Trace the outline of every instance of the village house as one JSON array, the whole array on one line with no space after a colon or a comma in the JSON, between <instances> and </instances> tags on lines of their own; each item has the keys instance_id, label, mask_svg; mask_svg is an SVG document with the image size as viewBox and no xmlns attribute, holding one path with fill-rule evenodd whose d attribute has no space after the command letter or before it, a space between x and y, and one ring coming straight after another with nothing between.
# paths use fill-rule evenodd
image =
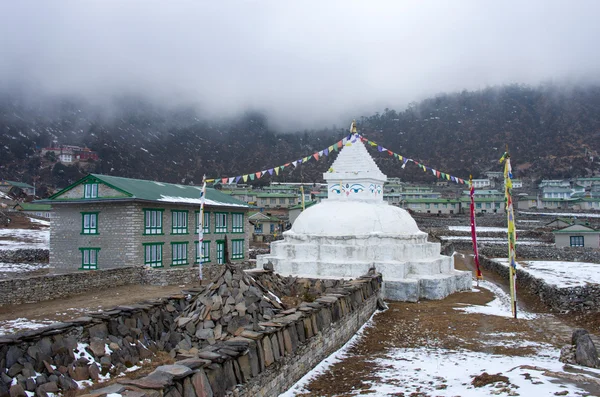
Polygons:
<instances>
[{"instance_id":1,"label":"village house","mask_svg":"<svg viewBox=\"0 0 600 397\"><path fill-rule=\"evenodd\" d=\"M257 199L256 206L260 208L272 209L275 208L287 209L288 208L296 205L300 202L301 198L298 194L270 193L260 193L256 195Z\"/></svg>"},{"instance_id":2,"label":"village house","mask_svg":"<svg viewBox=\"0 0 600 397\"><path fill-rule=\"evenodd\" d=\"M461 205L460 201L456 199L426 198L418 198L416 199L406 199L401 201L401 207L405 209L409 209L414 212L420 213L443 214L456 214L460 213Z\"/></svg>"},{"instance_id":3,"label":"village house","mask_svg":"<svg viewBox=\"0 0 600 397\"><path fill-rule=\"evenodd\" d=\"M40 204L28 203L24 202L22 203L18 203L12 208L15 210L28 215L39 217L47 218L51 218L52 210L50 205L46 204Z\"/></svg>"},{"instance_id":4,"label":"village house","mask_svg":"<svg viewBox=\"0 0 600 397\"><path fill-rule=\"evenodd\" d=\"M14 181L2 180L0 183L0 191L7 194L11 194L14 196L26 195L27 196L33 196L35 193L35 187L26 183Z\"/></svg>"},{"instance_id":5,"label":"village house","mask_svg":"<svg viewBox=\"0 0 600 397\"><path fill-rule=\"evenodd\" d=\"M281 219L268 213L260 212L253 212L248 214L248 221L253 228L253 233L254 241L260 242L265 241L265 237L275 237L284 231L284 220Z\"/></svg>"},{"instance_id":6,"label":"village house","mask_svg":"<svg viewBox=\"0 0 600 397\"><path fill-rule=\"evenodd\" d=\"M296 219L300 214L303 211L302 204L297 205L289 208L288 215L289 222L292 226ZM310 200L312 201L305 201L304 205L304 209L306 209L318 203L314 200Z\"/></svg>"},{"instance_id":7,"label":"village house","mask_svg":"<svg viewBox=\"0 0 600 397\"><path fill-rule=\"evenodd\" d=\"M216 190L207 187L203 227L204 239L201 250L198 241L201 186L181 185L103 175L90 174L47 199L36 203L52 205L53 213L50 234L50 266L59 269L98 269L128 266L147 266L155 268L178 266L190 266L198 262L202 253L202 263L223 264L226 260L225 254L233 262L246 260L252 231L247 226L247 212L251 206Z\"/></svg>"},{"instance_id":8,"label":"village house","mask_svg":"<svg viewBox=\"0 0 600 397\"><path fill-rule=\"evenodd\" d=\"M575 224L552 232L554 234L556 247L573 247L600 248L600 230L595 230L587 226L579 224Z\"/></svg>"}]
</instances>

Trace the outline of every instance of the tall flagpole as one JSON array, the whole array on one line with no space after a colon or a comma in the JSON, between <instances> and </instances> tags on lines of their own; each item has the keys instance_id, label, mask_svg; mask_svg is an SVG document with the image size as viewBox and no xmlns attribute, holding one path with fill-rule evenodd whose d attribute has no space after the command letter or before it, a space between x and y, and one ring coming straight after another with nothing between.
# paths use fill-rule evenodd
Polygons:
<instances>
[{"instance_id":1,"label":"tall flagpole","mask_svg":"<svg viewBox=\"0 0 600 397\"><path fill-rule=\"evenodd\" d=\"M202 190L200 196L200 210L198 224L199 246L199 250L200 254L198 259L199 263L199 278L201 282L203 279L203 258L204 254L203 241L203 235L204 213L204 209L206 190L206 178L204 174L203 181Z\"/></svg>"},{"instance_id":2,"label":"tall flagpole","mask_svg":"<svg viewBox=\"0 0 600 397\"><path fill-rule=\"evenodd\" d=\"M474 195L475 191L472 180L472 175L470 175L469 183L470 187L470 217L472 240L474 255L474 260L476 268L476 274L477 286L479 286L479 280L483 278L480 266L478 251L476 229L476 223L475 210Z\"/></svg>"},{"instance_id":3,"label":"tall flagpole","mask_svg":"<svg viewBox=\"0 0 600 397\"><path fill-rule=\"evenodd\" d=\"M516 285L516 234L514 212L513 203L511 195L512 187L512 178L513 178L509 152L508 151L508 146L507 144L506 151L500 160L501 163L504 162L505 197L506 202L507 224L508 246L509 273L511 304L512 313L515 319L517 318Z\"/></svg>"}]
</instances>

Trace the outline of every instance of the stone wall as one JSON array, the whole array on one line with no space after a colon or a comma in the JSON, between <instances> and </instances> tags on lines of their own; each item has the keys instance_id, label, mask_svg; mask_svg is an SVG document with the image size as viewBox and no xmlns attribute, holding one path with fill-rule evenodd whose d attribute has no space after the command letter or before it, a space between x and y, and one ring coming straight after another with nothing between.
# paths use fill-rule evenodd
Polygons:
<instances>
[{"instance_id":1,"label":"stone wall","mask_svg":"<svg viewBox=\"0 0 600 397\"><path fill-rule=\"evenodd\" d=\"M554 311L563 312L577 312L600 311L600 285L591 284L584 286L565 288L559 288L554 285L548 284L541 279L535 277L524 270L517 268L517 289L525 290L539 298L541 302ZM509 278L509 268L495 261L489 259L481 256L480 260L481 266L485 269L496 273L508 280Z\"/></svg>"},{"instance_id":2,"label":"stone wall","mask_svg":"<svg viewBox=\"0 0 600 397\"><path fill-rule=\"evenodd\" d=\"M182 295L128 306L120 306L108 311L90 314L66 323L58 323L42 328L0 338L0 397L25 395L25 390L41 396L60 392L64 394L77 388L75 381L89 380L98 381L105 375L115 376L160 351L169 352L172 357L179 356L180 361L174 365L161 366L149 375L140 379L119 379L118 383L93 393L119 393L125 390L145 391L147 395L163 395L172 397L213 395L223 396L232 391L239 396L266 396L277 395L291 386L315 365L342 345L365 323L375 310L382 280L380 275L362 277L349 283L337 284L313 302L304 302L297 307L283 311L271 320L247 328L234 337L202 348L192 356L190 350L182 357L182 346L189 344L182 333L176 331L176 318L184 311L188 301L186 297L202 291L201 289L184 291ZM264 283L268 283L269 273L254 273ZM310 285L328 284L317 280Z\"/></svg>"},{"instance_id":3,"label":"stone wall","mask_svg":"<svg viewBox=\"0 0 600 397\"><path fill-rule=\"evenodd\" d=\"M174 318L185 308L185 297L181 295L135 305L118 307L107 312L93 313L66 323L56 323L49 326L12 335L0 336L0 397L25 395L24 391L35 392L37 396L44 396L62 390L63 394L78 387L75 381L90 380L98 381L102 375L117 375L140 361L151 357L159 350L170 351L179 340L170 330Z\"/></svg>"},{"instance_id":4,"label":"stone wall","mask_svg":"<svg viewBox=\"0 0 600 397\"><path fill-rule=\"evenodd\" d=\"M288 389L317 364L348 341L375 311L382 280L380 276L362 276L349 286L333 290L311 303L303 303L297 308L287 310L270 322L262 324L262 330L254 331L246 330L236 337L200 350L197 357L191 357L170 365L160 367L148 376L133 380L120 380L117 386L93 391L97 393L110 392L118 393L128 389L144 393L162 389L162 395L174 397L191 396L211 396L220 397L232 392L238 396L276 396Z\"/></svg>"},{"instance_id":5,"label":"stone wall","mask_svg":"<svg viewBox=\"0 0 600 397\"><path fill-rule=\"evenodd\" d=\"M48 263L49 259L49 251L46 249L19 249L15 250L0 250L0 262L9 263Z\"/></svg>"},{"instance_id":6,"label":"stone wall","mask_svg":"<svg viewBox=\"0 0 600 397\"><path fill-rule=\"evenodd\" d=\"M162 270L150 269L143 267L122 267L124 268L74 272L59 274L52 274L5 280L0 280L0 291L4 291L0 296L0 305L30 303L67 297L91 291L133 284L160 285L170 285L189 284L197 280L197 268L190 268Z\"/></svg>"}]
</instances>

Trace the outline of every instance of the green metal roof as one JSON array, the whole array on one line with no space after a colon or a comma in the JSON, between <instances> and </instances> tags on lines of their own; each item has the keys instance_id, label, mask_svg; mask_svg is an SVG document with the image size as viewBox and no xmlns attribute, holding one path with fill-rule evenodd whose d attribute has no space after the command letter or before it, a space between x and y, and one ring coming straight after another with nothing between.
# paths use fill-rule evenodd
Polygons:
<instances>
[{"instance_id":1,"label":"green metal roof","mask_svg":"<svg viewBox=\"0 0 600 397\"><path fill-rule=\"evenodd\" d=\"M20 188L28 188L32 189L33 187L33 186L26 183L21 182L11 181L5 180L4 182L12 186Z\"/></svg>"},{"instance_id":2,"label":"green metal roof","mask_svg":"<svg viewBox=\"0 0 600 397\"><path fill-rule=\"evenodd\" d=\"M20 207L25 211L51 211L51 205L46 204L42 204L28 203L22 202L24 203L18 203L15 207L19 206Z\"/></svg>"},{"instance_id":3,"label":"green metal roof","mask_svg":"<svg viewBox=\"0 0 600 397\"><path fill-rule=\"evenodd\" d=\"M201 186L182 185L158 182L153 181L95 174L90 174L47 199L39 202L48 202L52 203L59 202L72 201L89 202L90 199L79 198L75 199L69 198L60 198L61 195L79 185L91 182L100 182L121 192L127 197L116 197L104 198L100 197L92 200L104 201L130 199L171 203L200 204L200 198ZM206 205L213 206L241 207L250 208L248 204L212 188L206 188Z\"/></svg>"},{"instance_id":4,"label":"green metal roof","mask_svg":"<svg viewBox=\"0 0 600 397\"><path fill-rule=\"evenodd\" d=\"M318 201L308 201L306 202L305 203L305 209L310 207L318 203L316 202ZM289 210L300 209L302 208L302 204L300 204L290 207L289 206Z\"/></svg>"}]
</instances>

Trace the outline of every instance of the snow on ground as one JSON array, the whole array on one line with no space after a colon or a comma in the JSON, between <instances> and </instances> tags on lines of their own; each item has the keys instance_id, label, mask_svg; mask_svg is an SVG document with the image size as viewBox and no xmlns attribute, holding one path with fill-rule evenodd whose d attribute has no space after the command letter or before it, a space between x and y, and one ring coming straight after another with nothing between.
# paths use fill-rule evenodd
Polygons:
<instances>
[{"instance_id":1,"label":"snow on ground","mask_svg":"<svg viewBox=\"0 0 600 397\"><path fill-rule=\"evenodd\" d=\"M519 214L532 215L554 216L559 217L573 217L594 218L600 218L600 213L569 213L547 212L536 212L522 211L518 211Z\"/></svg>"},{"instance_id":2,"label":"snow on ground","mask_svg":"<svg viewBox=\"0 0 600 397\"><path fill-rule=\"evenodd\" d=\"M569 384L555 384L555 379L542 375L542 371L519 367L524 365L535 366L554 371L561 372L563 367L554 351L542 350L535 356L511 356L495 355L464 350L450 350L439 348L414 348L412 349L396 349L389 352L386 358L373 361L381 367L377 374L382 379L372 383L370 396L385 396L415 393L421 395L476 397L490 395L552 396L565 391L570 395L576 395L585 391ZM510 386L500 382L476 388L471 383L474 377L484 372L491 374L501 373L509 378Z\"/></svg>"},{"instance_id":3,"label":"snow on ground","mask_svg":"<svg viewBox=\"0 0 600 397\"><path fill-rule=\"evenodd\" d=\"M30 222L32 223L39 224L45 226L50 226L50 221L46 220L43 220L35 218L29 217Z\"/></svg>"},{"instance_id":4,"label":"snow on ground","mask_svg":"<svg viewBox=\"0 0 600 397\"><path fill-rule=\"evenodd\" d=\"M507 232L507 228L499 227L476 227L476 231L479 232L494 232L505 233ZM469 226L448 226L449 231L471 232L471 227Z\"/></svg>"},{"instance_id":5,"label":"snow on ground","mask_svg":"<svg viewBox=\"0 0 600 397\"><path fill-rule=\"evenodd\" d=\"M44 327L54 322L50 320L37 320L35 321L24 318L18 318L14 320L5 321L0 324L0 335L4 335L13 334L21 331L35 329Z\"/></svg>"},{"instance_id":6,"label":"snow on ground","mask_svg":"<svg viewBox=\"0 0 600 397\"><path fill-rule=\"evenodd\" d=\"M478 235L477 240L478 243L493 244L502 244L506 245L508 243L506 238L498 237L479 237ZM532 239L517 239L517 245L525 245L548 246L555 246L551 243L546 243L538 240ZM437 236L441 239L445 240L466 241L472 241L472 236Z\"/></svg>"},{"instance_id":7,"label":"snow on ground","mask_svg":"<svg viewBox=\"0 0 600 397\"><path fill-rule=\"evenodd\" d=\"M579 262L547 261L518 261L517 268L527 272L534 277L544 280L548 284L555 285L559 288L568 288L580 286L584 286L588 284L600 284L600 264L593 263ZM493 260L507 267L509 262L504 258L495 258Z\"/></svg>"},{"instance_id":8,"label":"snow on ground","mask_svg":"<svg viewBox=\"0 0 600 397\"><path fill-rule=\"evenodd\" d=\"M517 347L528 347L536 349L536 354L529 356L515 356L497 355L467 350L451 350L438 347L398 348L389 350L384 358L375 358L370 361L374 364L373 373L377 379L369 381L371 389L356 390L356 395L361 395L367 392L369 396L380 397L394 395L420 395L476 397L498 395L542 396L569 395L588 395L585 391L568 382L543 375L544 370L564 372L563 364L558 361L559 350L546 344L521 339L514 333L496 333L485 336L489 344ZM351 357L348 352L349 348L358 342L365 328L372 326L372 317L349 342L322 362L279 397L290 397L309 392L306 387L311 381L327 371L333 364ZM480 286L489 289L496 295L496 299L485 306L477 306L477 308L491 308L474 310L469 312L506 316L510 317L510 301L502 289L487 281L480 281ZM509 383L497 382L481 387L472 386L473 378L485 372L491 375L500 374L508 377ZM587 369L580 375L590 377L594 376L594 370Z\"/></svg>"},{"instance_id":9,"label":"snow on ground","mask_svg":"<svg viewBox=\"0 0 600 397\"><path fill-rule=\"evenodd\" d=\"M512 318L513 317L510 302L510 296L502 289L495 284L485 280L479 280L479 286L489 290L495 295L495 299L483 306L477 305L465 305L464 307L456 308L454 309L468 313L474 313ZM526 312L517 307L518 319L533 319L537 317L535 313ZM477 284L474 282L473 287Z\"/></svg>"},{"instance_id":10,"label":"snow on ground","mask_svg":"<svg viewBox=\"0 0 600 397\"><path fill-rule=\"evenodd\" d=\"M542 221L540 220L516 220L517 223L539 223Z\"/></svg>"},{"instance_id":11,"label":"snow on ground","mask_svg":"<svg viewBox=\"0 0 600 397\"><path fill-rule=\"evenodd\" d=\"M0 262L0 273L29 272L49 267L49 263L10 263Z\"/></svg>"},{"instance_id":12,"label":"snow on ground","mask_svg":"<svg viewBox=\"0 0 600 397\"><path fill-rule=\"evenodd\" d=\"M354 335L351 339L338 350L322 361L310 371L288 390L280 395L279 397L293 397L299 392L305 391L304 388L312 379L326 371L330 367L348 357L348 350L360 340L366 328L373 326L372 320L374 315L378 313L377 310L371 317Z\"/></svg>"},{"instance_id":13,"label":"snow on ground","mask_svg":"<svg viewBox=\"0 0 600 397\"><path fill-rule=\"evenodd\" d=\"M20 229L0 229L0 250L34 249L49 249L49 229L42 230Z\"/></svg>"}]
</instances>

